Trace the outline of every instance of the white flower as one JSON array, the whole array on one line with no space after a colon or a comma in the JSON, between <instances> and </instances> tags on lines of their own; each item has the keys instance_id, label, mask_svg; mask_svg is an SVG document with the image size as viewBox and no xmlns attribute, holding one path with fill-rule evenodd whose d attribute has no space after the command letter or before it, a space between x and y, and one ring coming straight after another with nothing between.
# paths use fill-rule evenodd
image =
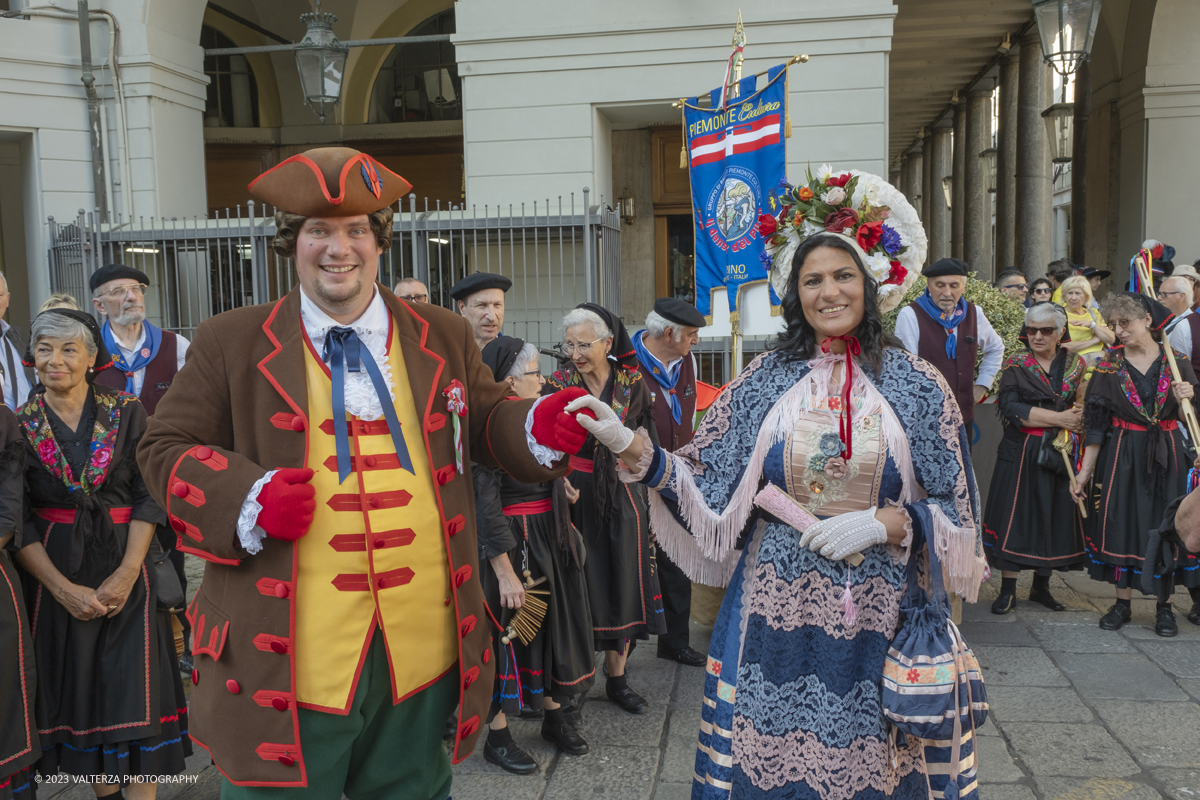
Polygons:
<instances>
[{"instance_id":1,"label":"white flower","mask_svg":"<svg viewBox=\"0 0 1200 800\"><path fill-rule=\"evenodd\" d=\"M844 188L840 187L833 187L821 195L821 198L826 204L834 206L838 205L845 201L846 195Z\"/></svg>"},{"instance_id":2,"label":"white flower","mask_svg":"<svg viewBox=\"0 0 1200 800\"><path fill-rule=\"evenodd\" d=\"M889 278L891 269L889 260L885 252L867 255L867 269L877 283L881 283Z\"/></svg>"},{"instance_id":3,"label":"white flower","mask_svg":"<svg viewBox=\"0 0 1200 800\"><path fill-rule=\"evenodd\" d=\"M769 277L778 297L783 298L791 268L794 255L804 237L794 228L789 227L786 233L786 242L774 255L772 268Z\"/></svg>"},{"instance_id":4,"label":"white flower","mask_svg":"<svg viewBox=\"0 0 1200 800\"><path fill-rule=\"evenodd\" d=\"M852 196L852 207L859 209L864 208L864 201L870 204L872 207L880 205L880 198L881 194L879 186L873 182L867 181L860 177Z\"/></svg>"},{"instance_id":5,"label":"white flower","mask_svg":"<svg viewBox=\"0 0 1200 800\"><path fill-rule=\"evenodd\" d=\"M810 236L817 233L824 233L826 227L807 218L803 218L801 232L804 237Z\"/></svg>"},{"instance_id":6,"label":"white flower","mask_svg":"<svg viewBox=\"0 0 1200 800\"><path fill-rule=\"evenodd\" d=\"M826 183L833 174L833 169L831 165L827 164L823 164L818 168L817 178L822 184Z\"/></svg>"}]
</instances>

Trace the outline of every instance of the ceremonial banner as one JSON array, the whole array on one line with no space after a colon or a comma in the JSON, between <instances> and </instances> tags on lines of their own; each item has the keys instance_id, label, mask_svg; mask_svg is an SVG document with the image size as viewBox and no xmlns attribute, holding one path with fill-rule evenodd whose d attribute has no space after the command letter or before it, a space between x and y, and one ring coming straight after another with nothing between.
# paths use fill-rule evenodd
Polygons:
<instances>
[{"instance_id":1,"label":"ceremonial banner","mask_svg":"<svg viewBox=\"0 0 1200 800\"><path fill-rule=\"evenodd\" d=\"M685 147L691 182L696 251L695 264L696 307L712 322L712 291L725 286L731 319L737 321L741 290L750 283L767 282L767 265L761 258L764 244L757 221L760 212L776 213L778 204L774 196L786 176L787 64L769 69L765 87L757 92L755 75L738 81L739 96L722 109L723 86L710 92L710 108L700 108L696 97L684 101ZM771 305L776 308L780 302L771 289Z\"/></svg>"}]
</instances>

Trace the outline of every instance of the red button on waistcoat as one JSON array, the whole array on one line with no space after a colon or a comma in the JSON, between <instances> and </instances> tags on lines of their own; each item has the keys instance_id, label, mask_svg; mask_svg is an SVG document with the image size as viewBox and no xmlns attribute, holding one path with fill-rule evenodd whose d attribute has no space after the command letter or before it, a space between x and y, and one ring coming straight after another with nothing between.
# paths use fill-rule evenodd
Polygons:
<instances>
[{"instance_id":1,"label":"red button on waistcoat","mask_svg":"<svg viewBox=\"0 0 1200 800\"><path fill-rule=\"evenodd\" d=\"M291 424L292 431L301 432L305 430L305 425L303 417L296 415L292 417Z\"/></svg>"},{"instance_id":2,"label":"red button on waistcoat","mask_svg":"<svg viewBox=\"0 0 1200 800\"><path fill-rule=\"evenodd\" d=\"M386 546L386 540L382 538L378 538L374 540L374 545L377 549L382 548Z\"/></svg>"},{"instance_id":3,"label":"red button on waistcoat","mask_svg":"<svg viewBox=\"0 0 1200 800\"><path fill-rule=\"evenodd\" d=\"M275 584L274 591L275 596L282 599L288 597L288 588L285 582L279 582Z\"/></svg>"},{"instance_id":4,"label":"red button on waistcoat","mask_svg":"<svg viewBox=\"0 0 1200 800\"><path fill-rule=\"evenodd\" d=\"M286 755L281 755L278 760L281 764L287 767L293 766L294 760L290 757Z\"/></svg>"},{"instance_id":5,"label":"red button on waistcoat","mask_svg":"<svg viewBox=\"0 0 1200 800\"><path fill-rule=\"evenodd\" d=\"M228 691L234 694L238 694L240 691L240 686L237 681L233 679L228 679L226 684Z\"/></svg>"},{"instance_id":6,"label":"red button on waistcoat","mask_svg":"<svg viewBox=\"0 0 1200 800\"><path fill-rule=\"evenodd\" d=\"M380 504L380 500L376 497L372 497L369 501L370 508L378 508Z\"/></svg>"},{"instance_id":7,"label":"red button on waistcoat","mask_svg":"<svg viewBox=\"0 0 1200 800\"><path fill-rule=\"evenodd\" d=\"M170 520L170 524L173 530L180 533L186 529L186 526L184 522L178 518L172 517Z\"/></svg>"},{"instance_id":8,"label":"red button on waistcoat","mask_svg":"<svg viewBox=\"0 0 1200 800\"><path fill-rule=\"evenodd\" d=\"M272 641L270 645L273 651L278 654L282 654L286 653L287 649L286 644L280 641Z\"/></svg>"},{"instance_id":9,"label":"red button on waistcoat","mask_svg":"<svg viewBox=\"0 0 1200 800\"><path fill-rule=\"evenodd\" d=\"M276 697L272 699L272 706L278 711L286 711L289 706L287 700L282 697Z\"/></svg>"},{"instance_id":10,"label":"red button on waistcoat","mask_svg":"<svg viewBox=\"0 0 1200 800\"><path fill-rule=\"evenodd\" d=\"M369 468L373 468L376 464L376 460L374 456L367 455L364 460L365 465Z\"/></svg>"},{"instance_id":11,"label":"red button on waistcoat","mask_svg":"<svg viewBox=\"0 0 1200 800\"><path fill-rule=\"evenodd\" d=\"M206 460L212 456L213 452L211 448L204 446L200 446L195 449L194 453L194 457L200 460Z\"/></svg>"},{"instance_id":12,"label":"red button on waistcoat","mask_svg":"<svg viewBox=\"0 0 1200 800\"><path fill-rule=\"evenodd\" d=\"M451 602L451 598L450 597L446 597L445 601L445 605L448 606L449 606Z\"/></svg>"},{"instance_id":13,"label":"red button on waistcoat","mask_svg":"<svg viewBox=\"0 0 1200 800\"><path fill-rule=\"evenodd\" d=\"M184 498L188 496L189 490L187 484L182 481L177 481L172 488L172 491L175 496L179 498Z\"/></svg>"}]
</instances>

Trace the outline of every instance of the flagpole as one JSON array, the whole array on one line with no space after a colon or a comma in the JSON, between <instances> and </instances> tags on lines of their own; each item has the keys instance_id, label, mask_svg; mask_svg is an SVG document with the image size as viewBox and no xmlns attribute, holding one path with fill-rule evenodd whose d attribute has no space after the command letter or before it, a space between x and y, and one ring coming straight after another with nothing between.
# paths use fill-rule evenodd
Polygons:
<instances>
[{"instance_id":1,"label":"flagpole","mask_svg":"<svg viewBox=\"0 0 1200 800\"><path fill-rule=\"evenodd\" d=\"M722 95L731 100L740 96L740 85L746 39L740 8L731 44L733 51L731 55L732 69ZM743 367L743 355L742 338L740 330L740 310L738 306L737 288L731 288L727 283L727 294L733 290L731 321L732 377L739 375ZM722 185L722 208L727 210L727 181ZM732 299L727 297L727 303Z\"/></svg>"}]
</instances>

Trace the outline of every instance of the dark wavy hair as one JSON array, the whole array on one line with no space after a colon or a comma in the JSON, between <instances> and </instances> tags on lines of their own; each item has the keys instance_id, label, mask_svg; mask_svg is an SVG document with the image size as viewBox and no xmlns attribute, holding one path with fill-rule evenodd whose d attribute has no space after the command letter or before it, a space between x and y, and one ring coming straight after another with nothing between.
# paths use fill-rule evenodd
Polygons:
<instances>
[{"instance_id":1,"label":"dark wavy hair","mask_svg":"<svg viewBox=\"0 0 1200 800\"><path fill-rule=\"evenodd\" d=\"M883 350L887 347L903 348L902 342L884 331L879 307L877 286L853 246L834 235L817 234L809 237L799 246L793 258L792 267L781 303L786 329L775 342L773 348L793 360L808 360L817 356L819 349L816 332L805 316L799 295L799 279L802 266L812 252L820 248L836 249L848 254L858 268L864 283L864 317L854 332L861 346L860 360L878 374L882 364Z\"/></svg>"},{"instance_id":2,"label":"dark wavy hair","mask_svg":"<svg viewBox=\"0 0 1200 800\"><path fill-rule=\"evenodd\" d=\"M295 254L297 237L304 222L308 217L276 209L275 216L277 231L271 243L272 249L280 256L286 258L294 258ZM386 252L392 245L392 225L394 212L391 206L368 214L371 228L379 247Z\"/></svg>"}]
</instances>

